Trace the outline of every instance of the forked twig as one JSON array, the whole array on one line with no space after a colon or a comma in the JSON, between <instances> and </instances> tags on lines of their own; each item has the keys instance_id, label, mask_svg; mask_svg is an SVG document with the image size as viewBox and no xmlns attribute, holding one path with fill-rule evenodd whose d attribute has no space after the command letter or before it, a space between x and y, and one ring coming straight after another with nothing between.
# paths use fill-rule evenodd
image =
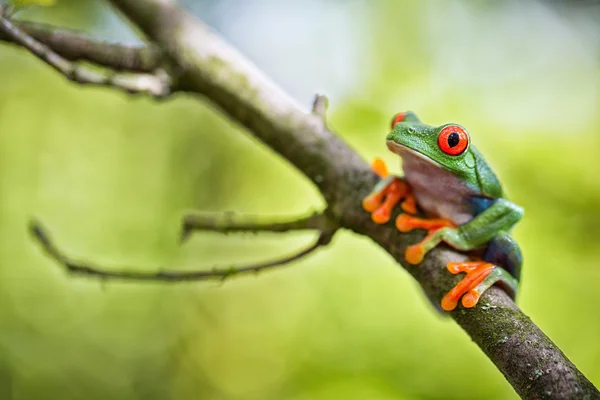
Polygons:
<instances>
[{"instance_id":1,"label":"forked twig","mask_svg":"<svg viewBox=\"0 0 600 400\"><path fill-rule=\"evenodd\" d=\"M74 63L59 55L46 45L35 39L10 21L6 14L6 9L0 6L0 32L28 50L68 79L77 83L87 85L106 86L120 89L128 93L142 93L151 95L155 97L165 97L171 93L171 79L167 72L160 69L154 74L123 74L119 73L103 74L81 65Z\"/></svg>"},{"instance_id":2,"label":"forked twig","mask_svg":"<svg viewBox=\"0 0 600 400\"><path fill-rule=\"evenodd\" d=\"M319 248L328 244L338 228L321 231L316 240L310 245L290 255L275 260L249 265L224 269L214 268L210 270L194 271L170 271L148 272L135 271L130 268L126 268L118 270L111 270L73 259L62 252L39 222L31 221L30 226L31 233L40 243L47 254L56 261L65 267L68 272L77 275L83 275L106 279L141 281L165 282L172 283L208 280L224 280L232 276L258 272L291 263L310 254Z\"/></svg>"}]
</instances>

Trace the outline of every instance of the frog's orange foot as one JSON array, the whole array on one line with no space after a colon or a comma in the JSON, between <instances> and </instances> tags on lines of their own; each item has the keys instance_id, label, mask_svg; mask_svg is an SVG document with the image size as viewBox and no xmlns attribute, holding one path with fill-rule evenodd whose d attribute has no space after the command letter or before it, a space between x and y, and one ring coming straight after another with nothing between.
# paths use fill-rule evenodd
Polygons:
<instances>
[{"instance_id":1,"label":"frog's orange foot","mask_svg":"<svg viewBox=\"0 0 600 400\"><path fill-rule=\"evenodd\" d=\"M389 177L384 181L381 182L384 183L383 187L376 187L372 193L363 199L362 205L365 210L371 213L372 220L379 224L387 223L390 219L394 208L405 195L407 186L406 183L399 178L395 177Z\"/></svg>"},{"instance_id":2,"label":"frog's orange foot","mask_svg":"<svg viewBox=\"0 0 600 400\"><path fill-rule=\"evenodd\" d=\"M380 159L376 159L372 166L373 170L384 179L378 184L368 196L363 199L362 205L365 210L371 213L372 220L379 224L387 223L390 219L394 208L400 200L406 197L410 191L407 183L400 178L388 175L386 164Z\"/></svg>"},{"instance_id":3,"label":"frog's orange foot","mask_svg":"<svg viewBox=\"0 0 600 400\"><path fill-rule=\"evenodd\" d=\"M431 249L431 239L440 229L448 227L453 228L456 226L450 220L438 218L434 219L424 219L411 216L404 214L400 214L396 220L396 226L399 231L404 232L408 232L416 228L428 230L427 236L420 242L407 248L405 252L405 258L408 263L415 265L421 263L427 251Z\"/></svg>"},{"instance_id":4,"label":"frog's orange foot","mask_svg":"<svg viewBox=\"0 0 600 400\"><path fill-rule=\"evenodd\" d=\"M456 274L462 272L466 272L466 276L442 298L441 305L444 310L449 311L454 310L462 296L462 305L467 308L471 308L476 305L484 291L500 279L494 275L490 276L494 270L500 268L492 264L482 261L471 261L458 263L452 262L447 264L447 268L451 273Z\"/></svg>"}]
</instances>

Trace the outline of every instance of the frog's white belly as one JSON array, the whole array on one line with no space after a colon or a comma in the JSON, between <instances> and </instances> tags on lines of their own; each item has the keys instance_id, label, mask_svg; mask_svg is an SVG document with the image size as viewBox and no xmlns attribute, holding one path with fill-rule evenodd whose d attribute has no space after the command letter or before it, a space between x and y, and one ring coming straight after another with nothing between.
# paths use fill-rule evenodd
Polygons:
<instances>
[{"instance_id":1,"label":"frog's white belly","mask_svg":"<svg viewBox=\"0 0 600 400\"><path fill-rule=\"evenodd\" d=\"M473 212L469 204L469 199L478 193L451 173L443 169L425 157L408 150L400 152L403 162L404 177L412 188L417 204L429 216L449 219L459 226L473 219Z\"/></svg>"}]
</instances>

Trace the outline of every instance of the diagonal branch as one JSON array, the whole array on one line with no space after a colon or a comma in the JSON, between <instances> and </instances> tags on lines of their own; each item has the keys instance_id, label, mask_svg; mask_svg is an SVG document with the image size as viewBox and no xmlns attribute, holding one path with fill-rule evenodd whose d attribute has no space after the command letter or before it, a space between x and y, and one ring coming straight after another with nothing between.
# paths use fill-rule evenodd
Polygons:
<instances>
[{"instance_id":1,"label":"diagonal branch","mask_svg":"<svg viewBox=\"0 0 600 400\"><path fill-rule=\"evenodd\" d=\"M307 114L288 96L236 50L209 28L180 8L174 0L110 0L115 6L173 59L182 70L181 85L184 90L203 95L234 120L247 128L252 134L286 159L318 187L326 201L334 219L342 226L369 237L405 266L404 252L407 246L423 238L419 233L399 234L392 225L376 226L360 206L361 200L373 186L377 179L357 153L328 129L320 115ZM482 349L522 397L531 399L554 398L600 398L600 394L593 385L552 342L515 304L503 291L493 288L485 293L475 309L457 309L450 314ZM461 278L444 272L444 265L449 261L463 260L465 255L438 248L429 254L421 265L406 268L422 286L430 298L437 302Z\"/></svg>"},{"instance_id":2,"label":"diagonal branch","mask_svg":"<svg viewBox=\"0 0 600 400\"><path fill-rule=\"evenodd\" d=\"M170 76L163 70L158 70L156 74L120 74L116 73L106 75L80 65L72 63L26 33L4 16L3 10L0 6L0 32L28 50L70 80L77 83L87 85L106 86L120 89L130 93L145 93L157 97L164 97L170 94Z\"/></svg>"},{"instance_id":3,"label":"diagonal branch","mask_svg":"<svg viewBox=\"0 0 600 400\"><path fill-rule=\"evenodd\" d=\"M130 268L120 268L116 270L111 270L91 264L78 261L64 254L56 245L41 224L33 221L30 225L31 234L38 240L47 254L58 263L64 266L68 272L75 275L92 276L103 279L155 282L178 283L211 280L224 280L233 276L243 275L251 273L258 273L265 270L290 264L309 255L330 242L336 230L322 231L314 242L308 246L290 255L275 260L238 267L233 266L225 269L214 268L210 270L194 271L170 271L162 270L158 272L150 272L136 271Z\"/></svg>"},{"instance_id":4,"label":"diagonal branch","mask_svg":"<svg viewBox=\"0 0 600 400\"><path fill-rule=\"evenodd\" d=\"M162 54L159 48L151 45L147 46L126 46L93 39L79 32L44 24L12 20L12 23L22 31L36 40L43 44L62 57L70 61L86 61L118 71L124 71L146 73L151 73L161 67L164 61ZM20 44L11 36L0 31L0 40Z\"/></svg>"}]
</instances>

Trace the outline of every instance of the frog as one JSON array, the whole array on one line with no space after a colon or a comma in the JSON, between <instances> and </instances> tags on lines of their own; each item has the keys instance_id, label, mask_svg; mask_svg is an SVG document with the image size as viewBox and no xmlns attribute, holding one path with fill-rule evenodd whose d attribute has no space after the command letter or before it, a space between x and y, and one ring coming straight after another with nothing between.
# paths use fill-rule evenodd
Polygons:
<instances>
[{"instance_id":1,"label":"frog","mask_svg":"<svg viewBox=\"0 0 600 400\"><path fill-rule=\"evenodd\" d=\"M450 262L445 267L452 274L464 273L463 278L443 296L440 306L444 311L453 311L461 301L464 308L474 308L484 292L495 284L502 288L515 300L520 279L523 257L519 246L510 233L525 213L522 207L510 201L502 184L482 154L472 145L470 135L462 125L451 123L435 126L424 124L414 112L408 111L395 114L391 123L391 130L386 137L386 143L389 150L402 159L403 176L391 175L382 159L376 159L371 166L381 179L362 202L363 209L370 213L373 223L388 224L399 202L401 211L395 220L395 226L401 233L421 229L428 231L423 240L407 247L404 254L406 262L412 265L420 265L427 253L443 242L456 250L470 254L472 259L462 262ZM420 210L425 218L418 215Z\"/></svg>"}]
</instances>

